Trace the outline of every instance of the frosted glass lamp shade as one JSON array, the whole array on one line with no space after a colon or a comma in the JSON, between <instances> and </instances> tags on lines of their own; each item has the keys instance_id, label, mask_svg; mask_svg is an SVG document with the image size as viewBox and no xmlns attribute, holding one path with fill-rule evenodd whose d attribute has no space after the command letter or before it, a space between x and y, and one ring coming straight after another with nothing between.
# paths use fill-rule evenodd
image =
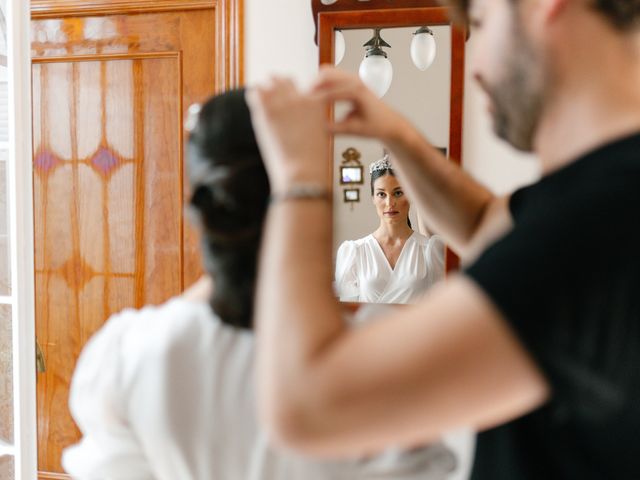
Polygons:
<instances>
[{"instance_id":1,"label":"frosted glass lamp shade","mask_svg":"<svg viewBox=\"0 0 640 480\"><path fill-rule=\"evenodd\" d=\"M345 41L343 33L339 30L335 30L334 51L334 57L335 65L339 65L344 57L345 53Z\"/></svg>"},{"instance_id":2,"label":"frosted glass lamp shade","mask_svg":"<svg viewBox=\"0 0 640 480\"><path fill-rule=\"evenodd\" d=\"M337 2L337 0L321 0L321 3L324 5L329 5L333 4Z\"/></svg>"},{"instance_id":3,"label":"frosted glass lamp shade","mask_svg":"<svg viewBox=\"0 0 640 480\"><path fill-rule=\"evenodd\" d=\"M436 55L436 43L433 34L429 31L423 31L422 29L414 34L411 44L410 51L412 60L414 64L419 70L424 71L430 67L435 59Z\"/></svg>"},{"instance_id":4,"label":"frosted glass lamp shade","mask_svg":"<svg viewBox=\"0 0 640 480\"><path fill-rule=\"evenodd\" d=\"M370 89L380 98L384 96L388 90L392 82L393 76L393 68L391 63L384 55L368 55L361 63L359 69L359 76L365 84Z\"/></svg>"}]
</instances>

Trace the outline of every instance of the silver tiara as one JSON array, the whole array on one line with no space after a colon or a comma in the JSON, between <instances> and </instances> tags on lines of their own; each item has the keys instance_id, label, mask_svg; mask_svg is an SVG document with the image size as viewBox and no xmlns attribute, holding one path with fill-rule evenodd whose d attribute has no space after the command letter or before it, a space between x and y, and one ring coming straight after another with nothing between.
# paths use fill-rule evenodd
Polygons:
<instances>
[{"instance_id":1,"label":"silver tiara","mask_svg":"<svg viewBox=\"0 0 640 480\"><path fill-rule=\"evenodd\" d=\"M369 173L371 174L375 171L386 170L390 170L393 168L391 163L389 154L385 152L384 156L380 159L370 164L369 169Z\"/></svg>"}]
</instances>

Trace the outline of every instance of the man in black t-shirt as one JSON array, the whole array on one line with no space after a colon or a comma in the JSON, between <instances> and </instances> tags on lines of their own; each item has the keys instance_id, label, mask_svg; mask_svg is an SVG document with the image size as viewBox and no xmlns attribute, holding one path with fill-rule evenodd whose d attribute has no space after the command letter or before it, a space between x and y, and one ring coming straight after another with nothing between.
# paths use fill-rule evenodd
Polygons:
<instances>
[{"instance_id":1,"label":"man in black t-shirt","mask_svg":"<svg viewBox=\"0 0 640 480\"><path fill-rule=\"evenodd\" d=\"M455 4L470 19L475 45L471 72L487 94L495 132L518 149L537 153L545 175L539 183L498 198L440 155L405 118L382 103L354 76L330 68L323 71L310 93L300 93L289 80L277 79L248 93L254 124L271 181L273 195L263 248L257 307L259 400L264 420L280 441L315 455L346 455L376 450L390 444L409 446L432 440L453 427L471 425L480 431L473 480L640 479L640 201L640 0L460 0ZM379 138L392 154L400 181L427 218L427 223L464 257L466 269L430 291L421 302L356 331L347 328L331 289L331 219L328 131ZM351 114L326 128L326 101L351 101Z\"/></svg>"}]
</instances>

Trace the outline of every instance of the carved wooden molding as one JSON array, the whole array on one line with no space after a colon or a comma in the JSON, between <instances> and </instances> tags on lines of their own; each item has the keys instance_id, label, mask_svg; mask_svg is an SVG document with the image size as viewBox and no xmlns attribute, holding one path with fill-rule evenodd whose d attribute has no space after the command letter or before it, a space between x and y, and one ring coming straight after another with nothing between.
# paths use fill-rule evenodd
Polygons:
<instances>
[{"instance_id":1,"label":"carved wooden molding","mask_svg":"<svg viewBox=\"0 0 640 480\"><path fill-rule=\"evenodd\" d=\"M217 0L216 15L216 57L217 61L215 76L216 93L233 88L237 88L243 85L244 79L244 0Z\"/></svg>"},{"instance_id":2,"label":"carved wooden molding","mask_svg":"<svg viewBox=\"0 0 640 480\"><path fill-rule=\"evenodd\" d=\"M218 0L31 0L31 19L57 18L75 16L93 16L123 14L163 12L192 10L213 9L218 4Z\"/></svg>"},{"instance_id":3,"label":"carved wooden molding","mask_svg":"<svg viewBox=\"0 0 640 480\"><path fill-rule=\"evenodd\" d=\"M411 8L436 7L443 5L439 0L339 0L335 3L328 5L323 4L320 0L312 0L312 7L314 16L321 12L332 11L346 11L369 10L377 10Z\"/></svg>"},{"instance_id":4,"label":"carved wooden molding","mask_svg":"<svg viewBox=\"0 0 640 480\"><path fill-rule=\"evenodd\" d=\"M149 59L172 58L180 60L181 52L164 51L166 52L133 53L111 54L75 55L73 55L54 57L36 57L32 59L32 64L61 63L88 62L97 61L133 60L144 60Z\"/></svg>"},{"instance_id":5,"label":"carved wooden molding","mask_svg":"<svg viewBox=\"0 0 640 480\"><path fill-rule=\"evenodd\" d=\"M316 29L315 39L317 45L318 27L318 18L320 14L327 12L353 12L371 10L379 11L382 10L392 10L397 11L403 9L411 9L429 7L441 7L442 5L439 0L339 0L335 3L330 5L325 5L319 0L311 0L314 22Z\"/></svg>"},{"instance_id":6,"label":"carved wooden molding","mask_svg":"<svg viewBox=\"0 0 640 480\"><path fill-rule=\"evenodd\" d=\"M217 93L244 85L244 0L32 0L32 19L37 20L41 19L90 16L180 11L215 9L216 37L215 87Z\"/></svg>"}]
</instances>

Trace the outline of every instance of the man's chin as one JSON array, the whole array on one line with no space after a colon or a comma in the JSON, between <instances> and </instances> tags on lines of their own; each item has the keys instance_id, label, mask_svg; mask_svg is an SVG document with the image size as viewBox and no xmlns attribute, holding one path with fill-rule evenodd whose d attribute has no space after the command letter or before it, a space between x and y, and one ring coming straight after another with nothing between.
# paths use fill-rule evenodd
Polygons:
<instances>
[{"instance_id":1,"label":"man's chin","mask_svg":"<svg viewBox=\"0 0 640 480\"><path fill-rule=\"evenodd\" d=\"M507 143L513 148L524 153L533 153L534 149L533 140L534 136L531 134L524 134L520 132L517 132L509 128L506 122L498 120L493 116L493 129L496 136Z\"/></svg>"},{"instance_id":2,"label":"man's chin","mask_svg":"<svg viewBox=\"0 0 640 480\"><path fill-rule=\"evenodd\" d=\"M521 152L526 153L533 153L533 142L529 140L505 139L508 144L515 149Z\"/></svg>"}]
</instances>

